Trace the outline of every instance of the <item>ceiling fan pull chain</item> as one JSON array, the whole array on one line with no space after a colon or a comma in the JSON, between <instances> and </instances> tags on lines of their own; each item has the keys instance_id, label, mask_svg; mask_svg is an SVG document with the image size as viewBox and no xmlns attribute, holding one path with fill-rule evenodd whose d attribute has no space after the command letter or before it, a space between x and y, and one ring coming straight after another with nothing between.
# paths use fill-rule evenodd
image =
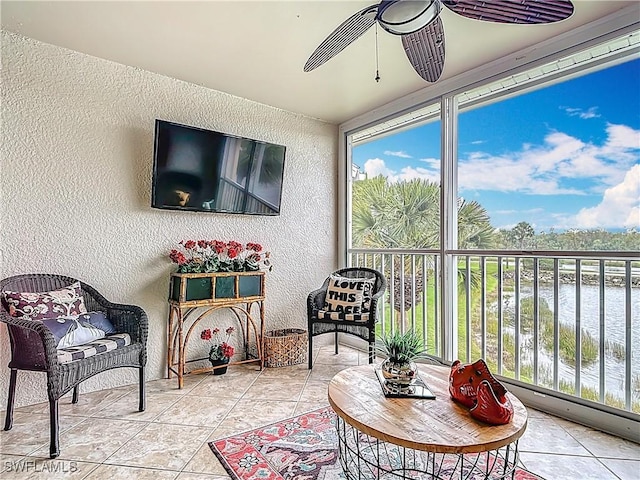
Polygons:
<instances>
[{"instance_id":1,"label":"ceiling fan pull chain","mask_svg":"<svg viewBox=\"0 0 640 480\"><path fill-rule=\"evenodd\" d=\"M378 25L376 22L375 29L375 52L376 70L376 74L375 81L378 82L380 81L379 71L379 67L378 46Z\"/></svg>"}]
</instances>

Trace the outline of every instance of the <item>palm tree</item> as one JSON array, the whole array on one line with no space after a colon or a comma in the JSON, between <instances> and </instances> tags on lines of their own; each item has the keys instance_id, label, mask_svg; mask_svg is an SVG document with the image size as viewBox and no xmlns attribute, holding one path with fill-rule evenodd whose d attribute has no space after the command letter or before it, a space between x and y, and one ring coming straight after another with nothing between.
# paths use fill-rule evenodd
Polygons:
<instances>
[{"instance_id":1,"label":"palm tree","mask_svg":"<svg viewBox=\"0 0 640 480\"><path fill-rule=\"evenodd\" d=\"M405 182L389 183L385 177L379 176L372 179L355 182L353 189L353 203L352 214L354 245L365 248L437 248L439 235L439 188L437 184L422 180L413 180Z\"/></svg>"},{"instance_id":2,"label":"palm tree","mask_svg":"<svg viewBox=\"0 0 640 480\"><path fill-rule=\"evenodd\" d=\"M496 233L494 228L490 222L490 218L486 210L476 201L467 202L463 199L458 202L458 244L460 249L472 249L487 248L495 245Z\"/></svg>"},{"instance_id":3,"label":"palm tree","mask_svg":"<svg viewBox=\"0 0 640 480\"><path fill-rule=\"evenodd\" d=\"M354 247L369 248L438 249L440 244L440 184L419 179L396 182L389 182L387 178L379 176L374 178L355 182L353 186L352 203L352 234ZM467 202L461 199L458 203L459 248L486 248L494 245L494 230L486 211L477 201ZM394 305L397 311L410 309L415 298L416 304L420 302L424 286L422 265L415 265L415 277L411 277L411 259L405 256L398 260L402 268L396 268L394 282ZM477 285L477 279L472 276L472 286ZM464 283L465 270L461 270L461 279ZM400 278L401 269L404 273L404 283ZM426 270L432 270L432 266L428 265Z\"/></svg>"}]
</instances>

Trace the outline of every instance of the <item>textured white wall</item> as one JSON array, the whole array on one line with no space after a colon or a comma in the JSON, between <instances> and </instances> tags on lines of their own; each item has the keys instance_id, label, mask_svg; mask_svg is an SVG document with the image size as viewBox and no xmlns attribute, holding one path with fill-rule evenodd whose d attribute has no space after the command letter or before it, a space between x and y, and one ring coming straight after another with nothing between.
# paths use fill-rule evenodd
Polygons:
<instances>
[{"instance_id":1,"label":"textured white wall","mask_svg":"<svg viewBox=\"0 0 640 480\"><path fill-rule=\"evenodd\" d=\"M148 312L150 323L148 379L164 376L168 280L172 267L165 256L181 239L198 238L261 242L272 254L274 270L267 274L266 329L306 326L306 297L336 265L337 126L222 93L32 40L2 31L2 74L1 219L0 256L2 277L29 272L61 273L87 281L112 301L137 304ZM287 146L281 216L267 217L166 211L150 209L154 123L158 118L280 144ZM17 404L22 405L46 400L44 374L19 373ZM136 382L133 368L101 374L85 383L83 391ZM0 402L4 402L8 381L10 349L6 327L0 326Z\"/></svg>"}]
</instances>

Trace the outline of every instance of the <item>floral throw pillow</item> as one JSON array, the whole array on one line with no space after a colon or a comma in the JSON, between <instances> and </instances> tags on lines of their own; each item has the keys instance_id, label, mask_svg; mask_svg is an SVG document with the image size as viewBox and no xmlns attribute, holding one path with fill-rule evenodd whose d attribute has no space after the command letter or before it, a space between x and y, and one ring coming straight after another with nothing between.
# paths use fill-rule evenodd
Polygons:
<instances>
[{"instance_id":1,"label":"floral throw pillow","mask_svg":"<svg viewBox=\"0 0 640 480\"><path fill-rule=\"evenodd\" d=\"M14 317L29 320L41 320L47 318L55 318L63 316L77 315L82 314L87 312L82 294L80 282L77 282L61 289L47 292L22 292L2 291L3 301L10 315Z\"/></svg>"},{"instance_id":2,"label":"floral throw pillow","mask_svg":"<svg viewBox=\"0 0 640 480\"><path fill-rule=\"evenodd\" d=\"M374 279L350 278L334 275L329 276L329 282L325 299L325 309L330 311L348 314L359 314L364 312L363 307L368 309L370 302ZM367 295L367 303L365 306L365 295Z\"/></svg>"}]
</instances>

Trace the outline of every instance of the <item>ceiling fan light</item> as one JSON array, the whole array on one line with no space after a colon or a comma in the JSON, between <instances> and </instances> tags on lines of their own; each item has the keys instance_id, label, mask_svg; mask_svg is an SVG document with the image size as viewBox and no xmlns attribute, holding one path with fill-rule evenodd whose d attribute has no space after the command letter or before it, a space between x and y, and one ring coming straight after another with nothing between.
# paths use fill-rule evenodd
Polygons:
<instances>
[{"instance_id":1,"label":"ceiling fan light","mask_svg":"<svg viewBox=\"0 0 640 480\"><path fill-rule=\"evenodd\" d=\"M439 14L441 10L441 5L439 0L392 0L381 2L378 8L377 19L382 27L390 33L397 35L404 35L413 33L423 28L435 19Z\"/></svg>"}]
</instances>

